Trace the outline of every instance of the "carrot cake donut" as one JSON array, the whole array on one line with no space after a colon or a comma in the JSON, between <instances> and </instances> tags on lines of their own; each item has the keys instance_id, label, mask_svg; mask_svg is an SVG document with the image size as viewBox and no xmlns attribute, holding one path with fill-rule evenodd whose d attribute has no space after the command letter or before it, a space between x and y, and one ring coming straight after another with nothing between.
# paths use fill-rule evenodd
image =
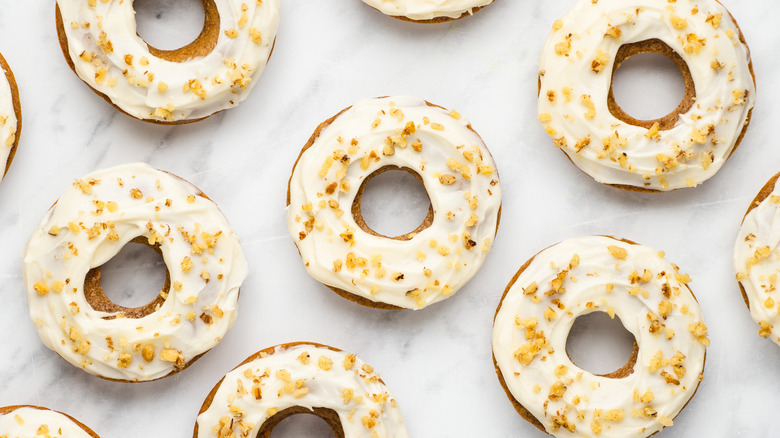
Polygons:
<instances>
[{"instance_id":1,"label":"carrot cake donut","mask_svg":"<svg viewBox=\"0 0 780 438\"><path fill-rule=\"evenodd\" d=\"M407 21L430 23L435 23L449 21L469 16L485 6L493 2L495 0L363 0L365 3L387 15Z\"/></svg>"},{"instance_id":2,"label":"carrot cake donut","mask_svg":"<svg viewBox=\"0 0 780 438\"><path fill-rule=\"evenodd\" d=\"M18 91L14 76L5 59L0 54L0 69L4 75L0 75L0 181L7 174L16 152L18 145L22 122L21 108Z\"/></svg>"},{"instance_id":3,"label":"carrot cake donut","mask_svg":"<svg viewBox=\"0 0 780 438\"><path fill-rule=\"evenodd\" d=\"M131 163L95 172L76 181L48 212L28 242L23 264L30 315L44 344L75 366L106 379L133 382L155 380L182 370L218 343L231 327L236 317L239 288L248 270L238 239L215 204L189 182L141 163ZM167 267L166 283L149 304L136 308L126 308L109 301L100 285L100 268L131 241L149 245L160 254Z\"/></svg>"},{"instance_id":4,"label":"carrot cake donut","mask_svg":"<svg viewBox=\"0 0 780 438\"><path fill-rule=\"evenodd\" d=\"M493 354L499 380L517 411L527 420L543 431L558 437L598 437L645 438L669 426L695 393L701 380L709 341L699 305L688 287L689 277L651 248L608 237L595 236L567 240L542 251L526 263L508 285L495 316L493 335ZM595 375L575 365L566 352L566 342L574 321L580 316L599 311L618 318L635 339L634 352L624 367L609 375Z\"/></svg>"},{"instance_id":5,"label":"carrot cake donut","mask_svg":"<svg viewBox=\"0 0 780 438\"><path fill-rule=\"evenodd\" d=\"M0 407L0 437L15 438L93 438L100 438L97 434L89 428L66 414L40 407L32 406L10 406L8 407Z\"/></svg>"},{"instance_id":6,"label":"carrot cake donut","mask_svg":"<svg viewBox=\"0 0 780 438\"><path fill-rule=\"evenodd\" d=\"M310 343L291 343L265 349L251 356L224 377L213 389L202 406L196 422L193 438L230 437L269 437L274 427L288 416L301 413L316 415L327 422L337 438L408 438L408 433L396 401L373 368L354 355L346 353L332 347Z\"/></svg>"},{"instance_id":7,"label":"carrot cake donut","mask_svg":"<svg viewBox=\"0 0 780 438\"><path fill-rule=\"evenodd\" d=\"M170 124L193 122L237 105L246 98L262 73L273 49L279 23L280 0L251 1L241 0L202 0L205 13L204 28L197 39L185 47L170 51L160 50L150 46L137 35L133 1L115 0L57 0L57 26L60 44L67 61L76 74L98 94L128 115L149 122Z\"/></svg>"},{"instance_id":8,"label":"carrot cake donut","mask_svg":"<svg viewBox=\"0 0 780 438\"><path fill-rule=\"evenodd\" d=\"M780 293L777 289L778 285L778 271L780 267L780 236L778 232L780 224L780 189L777 185L780 174L777 174L764 186L751 204L742 222L735 245L733 257L737 280L745 301L755 322L759 325L759 335L780 344L780 317L777 312L780 301Z\"/></svg>"},{"instance_id":9,"label":"carrot cake donut","mask_svg":"<svg viewBox=\"0 0 780 438\"><path fill-rule=\"evenodd\" d=\"M543 50L540 62L538 116L547 133L575 165L598 182L633 191L667 191L699 185L717 172L739 144L747 128L755 100L755 86L749 49L737 24L727 10L716 0L599 0L580 0L566 16L556 22ZM612 91L612 77L622 62L633 55L648 52L664 54L676 63L685 79L686 94L679 106L670 114L657 120L641 121L626 114L615 101Z\"/></svg>"},{"instance_id":10,"label":"carrot cake donut","mask_svg":"<svg viewBox=\"0 0 780 438\"><path fill-rule=\"evenodd\" d=\"M464 117L418 98L401 96L362 100L320 125L304 148L293 170L288 189L288 227L309 274L346 298L371 307L420 309L451 296L472 278L482 265L493 243L500 217L501 189L495 163L483 142ZM361 198L366 183L374 176L388 170L403 170L411 173L424 185L431 203L428 216L414 232L395 237L386 237L370 229L361 218Z\"/></svg>"}]
</instances>

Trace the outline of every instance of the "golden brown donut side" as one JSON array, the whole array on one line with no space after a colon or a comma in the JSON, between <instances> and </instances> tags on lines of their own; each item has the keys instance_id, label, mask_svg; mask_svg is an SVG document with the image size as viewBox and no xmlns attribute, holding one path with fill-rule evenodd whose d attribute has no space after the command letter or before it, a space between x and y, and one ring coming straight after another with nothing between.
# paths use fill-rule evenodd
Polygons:
<instances>
[{"instance_id":1,"label":"golden brown donut side","mask_svg":"<svg viewBox=\"0 0 780 438\"><path fill-rule=\"evenodd\" d=\"M748 214L771 195L780 176L780 172L771 178L761 189L751 202L741 221L743 223ZM744 301L748 309L750 309L750 303L746 291L740 281L737 282Z\"/></svg>"},{"instance_id":2,"label":"golden brown donut side","mask_svg":"<svg viewBox=\"0 0 780 438\"><path fill-rule=\"evenodd\" d=\"M486 6L480 6L472 9L471 12L466 11L458 17L453 18L449 17L436 17L431 19L421 20L416 20L403 16L393 16L391 17L402 21L414 23L431 24L436 24L449 22L459 20L466 17L473 15L477 12Z\"/></svg>"},{"instance_id":3,"label":"golden brown donut side","mask_svg":"<svg viewBox=\"0 0 780 438\"><path fill-rule=\"evenodd\" d=\"M4 71L11 90L12 99L12 103L17 121L15 139L13 143L7 160L4 167L3 177L7 174L17 151L22 128L22 117L21 106L18 87L13 72L5 59L0 53L0 66Z\"/></svg>"}]
</instances>

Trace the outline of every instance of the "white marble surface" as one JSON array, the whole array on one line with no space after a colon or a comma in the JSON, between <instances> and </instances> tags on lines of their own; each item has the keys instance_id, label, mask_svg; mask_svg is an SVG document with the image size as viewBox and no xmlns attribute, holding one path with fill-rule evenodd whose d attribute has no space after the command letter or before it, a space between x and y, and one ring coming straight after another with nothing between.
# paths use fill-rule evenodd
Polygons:
<instances>
[{"instance_id":1,"label":"white marble surface","mask_svg":"<svg viewBox=\"0 0 780 438\"><path fill-rule=\"evenodd\" d=\"M768 178L780 170L773 118L780 113L777 48L780 43L776 17L780 10L774 0L723 0L738 20L752 49L759 94L754 120L741 147L717 176L699 188L660 195L633 194L598 185L573 167L545 135L536 119L536 77L538 54L553 21L571 6L574 0L500 0L472 17L450 24L421 26L387 18L357 0L285 0L281 28L272 60L249 99L239 107L193 125L170 127L149 125L121 115L81 83L65 64L56 40L53 1L0 1L0 49L14 70L21 90L24 120L19 152L7 178L0 185L0 294L4 301L0 325L0 404L39 404L67 412L94 428L104 438L151 436L189 437L202 399L222 375L254 351L279 343L304 339L330 344L356 353L377 368L400 402L412 437L509 436L544 437L515 413L496 379L491 360L490 342L493 313L506 284L523 261L549 244L577 235L612 233L661 249L691 277L712 335L704 380L696 397L663 437L718 436L777 437L774 415L780 392L780 347L759 337L736 286L730 260L738 224L751 199ZM42 345L29 319L21 275L21 253L35 225L73 179L101 167L139 159L188 179L216 200L241 237L252 271L242 290L241 309L236 325L222 343L189 369L174 377L146 384L121 384L103 381L74 368ZM505 194L502 222L496 245L481 273L453 298L422 311L377 312L343 300L307 276L285 226L285 190L292 163L317 124L361 97L411 93L462 112L482 135L498 163ZM319 423L301 419L278 429L274 436L330 436ZM154 1L143 1L145 16L154 21ZM120 278L136 268L132 264L113 273ZM160 20L173 23L171 12L163 12ZM150 35L165 35L150 22ZM198 7L199 1L173 3ZM184 14L194 24L198 14Z\"/></svg>"}]
</instances>

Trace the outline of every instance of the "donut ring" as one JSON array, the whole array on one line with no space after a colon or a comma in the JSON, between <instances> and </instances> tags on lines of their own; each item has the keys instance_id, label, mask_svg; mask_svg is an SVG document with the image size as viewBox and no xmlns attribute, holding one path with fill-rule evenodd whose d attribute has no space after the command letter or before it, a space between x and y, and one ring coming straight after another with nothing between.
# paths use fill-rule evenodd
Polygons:
<instances>
[{"instance_id":1,"label":"donut ring","mask_svg":"<svg viewBox=\"0 0 780 438\"><path fill-rule=\"evenodd\" d=\"M195 41L179 49L169 51L157 49L147 44L137 35L132 1L116 0L89 2L78 0L57 0L56 21L59 40L64 55L71 69L99 95L122 112L143 121L161 124L178 124L199 121L217 112L236 106L246 98L262 73L272 53L279 22L280 1L202 0L205 16L203 29Z\"/></svg>"},{"instance_id":2,"label":"donut ring","mask_svg":"<svg viewBox=\"0 0 780 438\"><path fill-rule=\"evenodd\" d=\"M28 405L0 407L0 437L43 437L54 436L72 438L100 438L97 434L88 427L67 414L41 407Z\"/></svg>"},{"instance_id":3,"label":"donut ring","mask_svg":"<svg viewBox=\"0 0 780 438\"><path fill-rule=\"evenodd\" d=\"M330 426L337 438L375 437L400 438L409 437L396 401L377 373L358 357L329 346L312 343L288 343L265 349L251 356L225 376L211 391L201 407L192 438L225 436L269 438L275 425L291 415L305 413L320 417Z\"/></svg>"},{"instance_id":4,"label":"donut ring","mask_svg":"<svg viewBox=\"0 0 780 438\"><path fill-rule=\"evenodd\" d=\"M20 100L17 85L13 74L8 64L0 53L0 69L5 74L0 79L0 169L4 169L0 177L0 182L6 174L7 174L17 150L22 126L22 118Z\"/></svg>"},{"instance_id":5,"label":"donut ring","mask_svg":"<svg viewBox=\"0 0 780 438\"><path fill-rule=\"evenodd\" d=\"M508 285L496 312L493 333L493 357L499 381L519 414L541 430L555 436L585 436L645 438L668 426L694 395L701 379L709 340L698 303L686 284L691 280L654 250L629 241L600 236L567 240L541 251L524 264ZM598 376L581 369L571 361L566 351L566 340L576 317L598 311L618 316L626 329L634 335L636 341L633 353L627 364L613 373Z\"/></svg>"},{"instance_id":6,"label":"donut ring","mask_svg":"<svg viewBox=\"0 0 780 438\"><path fill-rule=\"evenodd\" d=\"M362 0L369 6L385 14L404 21L420 23L439 23L457 20L472 15L487 5L491 4L494 0L446 0L442 1L422 0Z\"/></svg>"},{"instance_id":7,"label":"donut ring","mask_svg":"<svg viewBox=\"0 0 780 438\"><path fill-rule=\"evenodd\" d=\"M495 237L500 217L501 188L493 159L481 139L461 115L413 97L385 97L360 101L320 125L304 147L295 164L288 186L288 227L310 275L342 296L363 305L383 309L419 309L449 297L473 277L484 261ZM383 236L367 227L360 214L361 198L366 182L378 173L400 168L415 175L423 184L431 201L428 217L414 232L396 237Z\"/></svg>"},{"instance_id":8,"label":"donut ring","mask_svg":"<svg viewBox=\"0 0 780 438\"><path fill-rule=\"evenodd\" d=\"M658 192L697 186L714 175L739 145L747 129L755 102L755 82L749 49L737 24L727 10L716 0L669 2L665 0L580 0L562 20L556 21L542 53L540 64L538 112L540 121L555 143L577 167L600 183L631 191ZM615 101L612 91L612 77L624 60L638 53L657 53L667 56L678 66L685 81L686 94L679 106L668 115L656 120L642 121L627 115Z\"/></svg>"},{"instance_id":9,"label":"donut ring","mask_svg":"<svg viewBox=\"0 0 780 438\"><path fill-rule=\"evenodd\" d=\"M733 257L736 275L741 293L754 321L759 325L759 335L771 339L780 346L780 321L776 309L780 296L776 289L778 285L776 272L780 263L778 252L780 240L775 229L780 220L778 209L780 205L780 189L777 185L780 172L769 180L751 203L743 219L735 244Z\"/></svg>"},{"instance_id":10,"label":"donut ring","mask_svg":"<svg viewBox=\"0 0 780 438\"><path fill-rule=\"evenodd\" d=\"M238 239L215 204L189 182L141 163L131 163L95 172L75 182L49 211L28 242L24 258L24 274L31 317L44 344L75 366L107 380L137 382L159 379L181 371L218 343L231 327L236 317L239 288L248 270ZM156 249L167 265L167 278L163 288L151 303L131 310L114 304L105 295L100 285L100 267L117 254L129 242L140 241Z\"/></svg>"}]
</instances>

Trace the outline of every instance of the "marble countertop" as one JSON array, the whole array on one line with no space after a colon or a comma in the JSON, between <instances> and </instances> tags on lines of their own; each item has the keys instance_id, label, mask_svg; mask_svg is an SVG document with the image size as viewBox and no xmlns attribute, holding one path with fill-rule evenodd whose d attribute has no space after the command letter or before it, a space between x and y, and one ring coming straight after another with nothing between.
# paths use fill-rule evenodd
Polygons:
<instances>
[{"instance_id":1,"label":"marble countertop","mask_svg":"<svg viewBox=\"0 0 780 438\"><path fill-rule=\"evenodd\" d=\"M492 317L506 284L524 261L544 247L575 235L608 234L628 238L660 249L693 278L692 287L702 306L711 338L705 376L696 396L663 437L718 436L769 437L780 394L780 347L758 336L735 282L730 256L740 220L753 196L780 167L771 117L780 114L780 82L772 78L779 67L780 30L774 21L780 6L773 0L722 0L740 23L752 51L758 86L758 100L751 127L739 149L717 176L698 188L657 195L624 192L597 184L576 169L547 137L536 118L536 75L540 49L554 20L563 15L575 0L500 0L471 17L445 25L418 25L388 18L357 0L285 0L280 31L271 62L248 99L238 107L195 124L170 127L146 124L122 115L88 89L69 69L57 44L53 1L0 1L0 49L17 76L25 119L18 153L7 178L0 183L0 291L4 309L0 318L0 405L38 404L72 414L105 438L190 435L203 397L226 372L255 351L280 343L305 340L328 344L356 353L378 370L399 401L412 437L508 436L545 437L516 414L497 381L491 360ZM190 180L217 202L241 238L252 272L243 286L238 321L222 343L184 372L158 382L130 385L103 381L69 365L41 343L28 316L20 263L26 240L49 207L74 179L97 169L130 161L144 161ZM458 111L469 118L494 155L501 174L504 193L503 215L497 241L482 271L454 297L422 311L376 311L348 302L308 277L286 228L285 193L290 170L302 146L319 123L360 98L409 93ZM135 0L150 39L193 38L198 32L198 13L183 12L185 25L176 24L172 16L199 2ZM115 283L149 287L132 298L142 302L157 293L145 274L132 280L132 273L155 271L153 257L136 266L128 255L123 266L114 266ZM280 426L274 436L333 436L323 423L297 418ZM373 216L402 215L410 209L399 201L373 203Z\"/></svg>"}]
</instances>

